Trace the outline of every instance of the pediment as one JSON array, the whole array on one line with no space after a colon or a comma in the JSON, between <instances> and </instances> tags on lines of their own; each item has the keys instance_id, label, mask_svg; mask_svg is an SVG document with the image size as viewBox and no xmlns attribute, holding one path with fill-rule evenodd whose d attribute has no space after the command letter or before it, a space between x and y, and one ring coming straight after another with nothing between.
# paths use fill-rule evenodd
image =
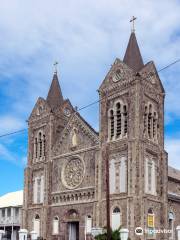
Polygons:
<instances>
[{"instance_id":1,"label":"pediment","mask_svg":"<svg viewBox=\"0 0 180 240\"><path fill-rule=\"evenodd\" d=\"M159 89L159 91L164 93L165 91L161 81L158 74L157 70L153 61L149 62L148 62L140 72L141 76L147 81L153 85L151 86L154 86L158 91Z\"/></svg>"},{"instance_id":2,"label":"pediment","mask_svg":"<svg viewBox=\"0 0 180 240\"><path fill-rule=\"evenodd\" d=\"M51 111L50 107L49 106L45 100L43 98L39 97L33 109L29 118L29 121L38 120L48 115Z\"/></svg>"},{"instance_id":3,"label":"pediment","mask_svg":"<svg viewBox=\"0 0 180 240\"><path fill-rule=\"evenodd\" d=\"M57 140L54 147L53 148L53 154L55 155L59 155L75 151L82 149L91 147L96 146L99 142L98 134L93 130L87 122L81 117L79 113L75 112L71 117L65 128L62 132L60 136Z\"/></svg>"},{"instance_id":4,"label":"pediment","mask_svg":"<svg viewBox=\"0 0 180 240\"><path fill-rule=\"evenodd\" d=\"M115 88L120 85L126 84L133 80L134 78L134 71L122 61L119 59L117 57L110 69L102 83L99 89L101 92L103 89L110 88L108 87L113 88L113 87Z\"/></svg>"}]
</instances>

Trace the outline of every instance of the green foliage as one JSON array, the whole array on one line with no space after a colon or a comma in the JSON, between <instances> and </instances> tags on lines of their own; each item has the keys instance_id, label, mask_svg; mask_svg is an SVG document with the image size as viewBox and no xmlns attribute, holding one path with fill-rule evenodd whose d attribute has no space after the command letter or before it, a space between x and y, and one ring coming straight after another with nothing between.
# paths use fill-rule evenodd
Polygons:
<instances>
[{"instance_id":1,"label":"green foliage","mask_svg":"<svg viewBox=\"0 0 180 240\"><path fill-rule=\"evenodd\" d=\"M119 229L113 231L112 229L111 231L111 240L120 240L120 231L121 227L117 228ZM95 237L95 240L107 240L107 229L106 232Z\"/></svg>"}]
</instances>

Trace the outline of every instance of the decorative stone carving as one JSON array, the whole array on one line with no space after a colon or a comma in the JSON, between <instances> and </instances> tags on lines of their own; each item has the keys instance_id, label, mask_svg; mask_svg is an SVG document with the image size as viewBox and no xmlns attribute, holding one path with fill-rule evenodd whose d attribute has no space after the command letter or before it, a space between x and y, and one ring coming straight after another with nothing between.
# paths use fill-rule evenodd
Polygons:
<instances>
[{"instance_id":1,"label":"decorative stone carving","mask_svg":"<svg viewBox=\"0 0 180 240\"><path fill-rule=\"evenodd\" d=\"M64 167L62 171L62 181L65 186L70 189L72 189L78 187L81 183L84 177L85 168L84 163L80 158L76 157L71 159L70 159Z\"/></svg>"},{"instance_id":2,"label":"decorative stone carving","mask_svg":"<svg viewBox=\"0 0 180 240\"><path fill-rule=\"evenodd\" d=\"M73 129L72 140L72 147L76 147L78 144L77 133L77 129L75 128Z\"/></svg>"}]
</instances>

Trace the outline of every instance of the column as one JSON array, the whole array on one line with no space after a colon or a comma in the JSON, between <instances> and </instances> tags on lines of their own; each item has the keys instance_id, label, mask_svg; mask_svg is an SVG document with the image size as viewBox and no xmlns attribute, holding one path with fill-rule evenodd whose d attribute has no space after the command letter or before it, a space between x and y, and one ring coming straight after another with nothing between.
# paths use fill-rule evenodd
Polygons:
<instances>
[{"instance_id":1,"label":"column","mask_svg":"<svg viewBox=\"0 0 180 240\"><path fill-rule=\"evenodd\" d=\"M127 229L121 229L120 232L120 236L121 240L128 240L128 238L129 230Z\"/></svg>"},{"instance_id":2,"label":"column","mask_svg":"<svg viewBox=\"0 0 180 240\"><path fill-rule=\"evenodd\" d=\"M4 230L0 230L0 240L2 240L2 238L5 233L5 231Z\"/></svg>"},{"instance_id":3,"label":"column","mask_svg":"<svg viewBox=\"0 0 180 240\"><path fill-rule=\"evenodd\" d=\"M178 226L176 227L177 233L177 240L180 240L180 226Z\"/></svg>"},{"instance_id":4,"label":"column","mask_svg":"<svg viewBox=\"0 0 180 240\"><path fill-rule=\"evenodd\" d=\"M26 229L20 229L19 234L19 240L27 240L27 236L28 232Z\"/></svg>"}]
</instances>

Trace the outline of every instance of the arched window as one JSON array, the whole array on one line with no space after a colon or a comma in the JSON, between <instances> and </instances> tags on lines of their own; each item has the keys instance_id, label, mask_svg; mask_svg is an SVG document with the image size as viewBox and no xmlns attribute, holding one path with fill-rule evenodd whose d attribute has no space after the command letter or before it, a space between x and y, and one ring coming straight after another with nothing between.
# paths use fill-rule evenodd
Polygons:
<instances>
[{"instance_id":1,"label":"arched window","mask_svg":"<svg viewBox=\"0 0 180 240\"><path fill-rule=\"evenodd\" d=\"M171 212L173 211L169 212L168 216L169 226L170 231L171 229L171 234L169 239L173 240L174 238L174 221L175 217L173 212Z\"/></svg>"},{"instance_id":2,"label":"arched window","mask_svg":"<svg viewBox=\"0 0 180 240\"><path fill-rule=\"evenodd\" d=\"M114 112L112 109L110 112L110 138L112 139L114 136Z\"/></svg>"},{"instance_id":3,"label":"arched window","mask_svg":"<svg viewBox=\"0 0 180 240\"><path fill-rule=\"evenodd\" d=\"M156 112L154 112L153 119L153 139L156 140L157 138L157 116Z\"/></svg>"},{"instance_id":4,"label":"arched window","mask_svg":"<svg viewBox=\"0 0 180 240\"><path fill-rule=\"evenodd\" d=\"M116 109L117 123L117 127L116 136L117 138L120 137L121 133L121 107L120 103L117 103L116 105Z\"/></svg>"},{"instance_id":5,"label":"arched window","mask_svg":"<svg viewBox=\"0 0 180 240\"><path fill-rule=\"evenodd\" d=\"M109 119L108 128L108 132L109 140L115 140L115 139L127 137L128 127L128 114L127 105L122 102L120 99L119 101L114 103L113 107L109 111L108 115Z\"/></svg>"},{"instance_id":6,"label":"arched window","mask_svg":"<svg viewBox=\"0 0 180 240\"><path fill-rule=\"evenodd\" d=\"M152 106L150 103L149 107L148 120L148 137L151 138L152 136L151 131L152 133Z\"/></svg>"},{"instance_id":7,"label":"arched window","mask_svg":"<svg viewBox=\"0 0 180 240\"><path fill-rule=\"evenodd\" d=\"M112 212L112 225L111 223L112 227L112 230L115 230L119 228L121 224L121 215L119 207L115 207Z\"/></svg>"},{"instance_id":8,"label":"arched window","mask_svg":"<svg viewBox=\"0 0 180 240\"><path fill-rule=\"evenodd\" d=\"M147 156L145 162L145 191L147 194L156 195L157 193L157 186L156 188L157 178L156 180L157 176L156 163L156 159L155 159L151 156Z\"/></svg>"},{"instance_id":9,"label":"arched window","mask_svg":"<svg viewBox=\"0 0 180 240\"><path fill-rule=\"evenodd\" d=\"M56 215L53 220L53 234L55 235L59 234L59 219Z\"/></svg>"},{"instance_id":10,"label":"arched window","mask_svg":"<svg viewBox=\"0 0 180 240\"><path fill-rule=\"evenodd\" d=\"M154 229L155 225L155 220L154 213L152 208L148 209L147 223L148 227L148 228L153 229Z\"/></svg>"},{"instance_id":11,"label":"arched window","mask_svg":"<svg viewBox=\"0 0 180 240\"><path fill-rule=\"evenodd\" d=\"M145 106L144 115L144 135L148 134L147 133L147 118L148 110L147 106Z\"/></svg>"},{"instance_id":12,"label":"arched window","mask_svg":"<svg viewBox=\"0 0 180 240\"><path fill-rule=\"evenodd\" d=\"M34 219L34 230L37 234L39 238L40 235L40 218L38 214L37 214Z\"/></svg>"},{"instance_id":13,"label":"arched window","mask_svg":"<svg viewBox=\"0 0 180 240\"><path fill-rule=\"evenodd\" d=\"M127 126L128 128L127 123L127 108L125 104L123 107L124 123L124 135L127 135Z\"/></svg>"},{"instance_id":14,"label":"arched window","mask_svg":"<svg viewBox=\"0 0 180 240\"><path fill-rule=\"evenodd\" d=\"M39 157L42 157L42 135L40 131L39 134Z\"/></svg>"},{"instance_id":15,"label":"arched window","mask_svg":"<svg viewBox=\"0 0 180 240\"><path fill-rule=\"evenodd\" d=\"M36 136L34 144L34 153L36 160L38 156L38 140Z\"/></svg>"},{"instance_id":16,"label":"arched window","mask_svg":"<svg viewBox=\"0 0 180 240\"><path fill-rule=\"evenodd\" d=\"M158 119L158 115L154 108L155 107L151 104L147 105L149 106L145 106L144 113L144 134L145 138L146 136L150 139L156 142L157 140L157 135Z\"/></svg>"},{"instance_id":17,"label":"arched window","mask_svg":"<svg viewBox=\"0 0 180 240\"><path fill-rule=\"evenodd\" d=\"M45 156L46 146L46 142L45 133L43 136L43 156Z\"/></svg>"},{"instance_id":18,"label":"arched window","mask_svg":"<svg viewBox=\"0 0 180 240\"><path fill-rule=\"evenodd\" d=\"M86 233L91 233L92 227L92 218L89 214L87 217L86 215Z\"/></svg>"}]
</instances>

